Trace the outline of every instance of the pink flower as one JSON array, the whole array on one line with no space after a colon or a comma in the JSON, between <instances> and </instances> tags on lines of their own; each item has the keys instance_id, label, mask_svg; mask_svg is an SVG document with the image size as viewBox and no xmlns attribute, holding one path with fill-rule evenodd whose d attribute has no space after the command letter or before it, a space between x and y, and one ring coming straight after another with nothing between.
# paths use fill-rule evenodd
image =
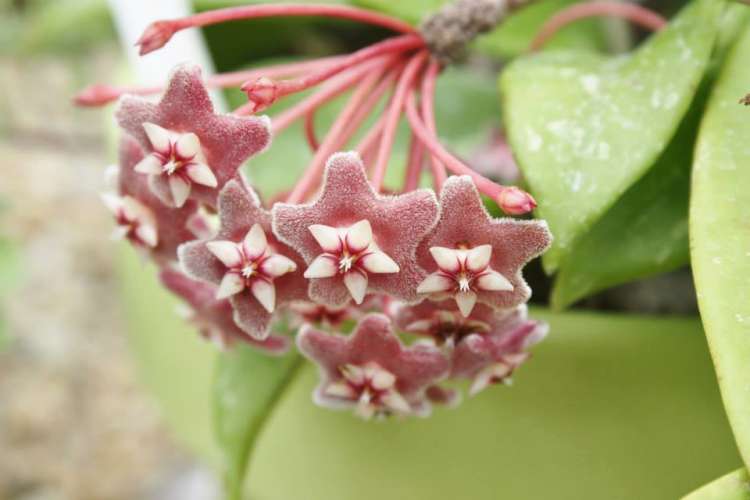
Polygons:
<instances>
[{"instance_id":1,"label":"pink flower","mask_svg":"<svg viewBox=\"0 0 750 500\"><path fill-rule=\"evenodd\" d=\"M296 325L307 323L316 325L320 325L327 328L336 327L345 321L354 317L356 310L348 305L336 307L331 307L308 301L298 301L290 304L289 308L297 317Z\"/></svg>"},{"instance_id":2,"label":"pink flower","mask_svg":"<svg viewBox=\"0 0 750 500\"><path fill-rule=\"evenodd\" d=\"M417 253L418 263L432 273L419 284L418 292L436 298L454 298L463 316L469 316L477 301L498 308L508 308L527 301L530 296L530 289L521 276L521 269L526 263L546 250L551 242L551 235L544 221L524 221L507 218L495 219L489 215L471 178L467 176L449 177L443 188L440 200L441 211L439 220L433 233L421 243Z\"/></svg>"},{"instance_id":3,"label":"pink flower","mask_svg":"<svg viewBox=\"0 0 750 500\"><path fill-rule=\"evenodd\" d=\"M314 394L314 400L318 405L336 408L355 408L358 415L367 418L377 415L427 415L430 409L425 393L426 389L447 375L449 368L448 360L436 347L425 345L404 346L392 330L391 321L383 314L369 314L362 319L351 336L332 335L318 330L308 325L302 328L297 339L298 348L307 357L318 364L321 372L321 382Z\"/></svg>"},{"instance_id":4,"label":"pink flower","mask_svg":"<svg viewBox=\"0 0 750 500\"><path fill-rule=\"evenodd\" d=\"M133 168L144 156L142 149L134 140L124 137L120 145L120 162L117 179L118 187L118 195L106 194L102 197L105 204L114 214L117 225L114 235L120 238L126 238L138 248L148 252L159 262L171 262L177 259L177 246L196 237L188 223L197 216L197 204L191 201L179 208L166 207L149 190L143 177L135 173Z\"/></svg>"},{"instance_id":5,"label":"pink flower","mask_svg":"<svg viewBox=\"0 0 750 500\"><path fill-rule=\"evenodd\" d=\"M271 139L268 118L214 115L212 104L201 78L199 67L183 65L174 70L166 91L157 105L137 97L127 96L122 98L116 114L121 127L137 139L147 153L146 157L134 167L136 171L149 177L149 187L166 205L181 207L189 197L215 207L217 193L234 176L242 163L265 148Z\"/></svg>"},{"instance_id":6,"label":"pink flower","mask_svg":"<svg viewBox=\"0 0 750 500\"><path fill-rule=\"evenodd\" d=\"M279 355L284 353L289 349L290 341L285 337L272 335L261 341L254 339L237 327L232 318L232 308L228 300L219 300L215 298L216 288L210 284L193 280L171 267L165 267L160 273L160 279L164 286L182 299L188 307L186 314L187 319L197 326L202 336L215 343L222 349L230 348L239 341L273 355Z\"/></svg>"},{"instance_id":7,"label":"pink flower","mask_svg":"<svg viewBox=\"0 0 750 500\"><path fill-rule=\"evenodd\" d=\"M528 348L542 340L547 335L548 327L546 323L528 319L526 305L521 305L510 314L506 314L502 321L495 325L491 331L485 334L472 334L464 338L453 351L451 377L473 379L470 394L475 395L491 384L509 381L513 371L529 357Z\"/></svg>"},{"instance_id":8,"label":"pink flower","mask_svg":"<svg viewBox=\"0 0 750 500\"><path fill-rule=\"evenodd\" d=\"M446 300L438 302L426 300L416 305L402 305L395 311L394 322L398 328L408 333L429 337L439 346L453 347L466 337L474 333L483 334L488 333L507 315L507 311L497 311L486 305L478 304L468 317L461 314L452 300Z\"/></svg>"},{"instance_id":9,"label":"pink flower","mask_svg":"<svg viewBox=\"0 0 750 500\"><path fill-rule=\"evenodd\" d=\"M437 204L434 194L428 190L419 190L397 196L387 196L376 194L368 182L361 160L355 153L339 153L330 157L325 174L322 192L315 202L304 205L276 204L272 210L274 231L278 238L299 251L308 264L304 275L311 280L309 294L313 300L330 306L340 306L352 298L359 305L368 292L381 292L406 301L415 301L418 284L424 279L425 271L416 264L415 255L418 244L434 226L437 214Z\"/></svg>"},{"instance_id":10,"label":"pink flower","mask_svg":"<svg viewBox=\"0 0 750 500\"><path fill-rule=\"evenodd\" d=\"M128 239L134 245L151 249L158 245L158 238L156 222L154 214L150 209L131 196L118 196L107 193L102 195L102 200L105 205L114 215L117 226L113 233L113 239Z\"/></svg>"},{"instance_id":11,"label":"pink flower","mask_svg":"<svg viewBox=\"0 0 750 500\"><path fill-rule=\"evenodd\" d=\"M432 403L449 407L456 407L461 401L461 394L456 390L443 387L439 385L433 385L428 387L425 394L428 400Z\"/></svg>"},{"instance_id":12,"label":"pink flower","mask_svg":"<svg viewBox=\"0 0 750 500\"><path fill-rule=\"evenodd\" d=\"M277 240L270 231L271 223L270 213L263 209L255 193L236 179L227 183L219 196L219 216L221 226L217 235L209 241L199 241L187 243L179 248L179 259L188 275L218 285L217 299L228 298L235 310L235 320L238 326L255 338L262 339L266 337L272 315L278 306L293 300L306 300L306 286L301 270L304 265L295 252Z\"/></svg>"}]
</instances>

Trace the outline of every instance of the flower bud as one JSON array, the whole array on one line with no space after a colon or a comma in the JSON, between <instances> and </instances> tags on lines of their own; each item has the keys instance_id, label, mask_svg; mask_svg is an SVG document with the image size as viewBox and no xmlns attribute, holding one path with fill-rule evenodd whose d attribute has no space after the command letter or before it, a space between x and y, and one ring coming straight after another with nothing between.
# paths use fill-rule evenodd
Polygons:
<instances>
[{"instance_id":1,"label":"flower bud","mask_svg":"<svg viewBox=\"0 0 750 500\"><path fill-rule=\"evenodd\" d=\"M135 45L139 47L139 51L140 55L145 55L162 47L168 42L176 31L175 23L171 21L156 21L148 26Z\"/></svg>"},{"instance_id":2,"label":"flower bud","mask_svg":"<svg viewBox=\"0 0 750 500\"><path fill-rule=\"evenodd\" d=\"M252 112L255 113L263 110L275 102L278 97L278 86L276 82L266 77L259 77L253 81L249 81L242 85L241 90L247 94L248 99L252 105Z\"/></svg>"},{"instance_id":3,"label":"flower bud","mask_svg":"<svg viewBox=\"0 0 750 500\"><path fill-rule=\"evenodd\" d=\"M521 215L529 212L536 208L537 204L534 198L528 193L514 186L504 188L497 197L496 201L502 210L506 213L512 215Z\"/></svg>"},{"instance_id":4,"label":"flower bud","mask_svg":"<svg viewBox=\"0 0 750 500\"><path fill-rule=\"evenodd\" d=\"M79 106L92 107L102 106L110 103L118 99L121 94L121 91L115 87L109 85L99 84L94 84L84 89L74 97L74 103Z\"/></svg>"}]
</instances>

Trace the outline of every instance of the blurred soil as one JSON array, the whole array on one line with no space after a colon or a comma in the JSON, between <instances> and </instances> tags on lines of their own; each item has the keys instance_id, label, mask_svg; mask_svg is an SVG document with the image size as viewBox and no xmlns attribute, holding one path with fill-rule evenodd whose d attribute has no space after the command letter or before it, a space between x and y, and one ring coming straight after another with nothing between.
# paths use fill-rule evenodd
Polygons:
<instances>
[{"instance_id":1,"label":"blurred soil","mask_svg":"<svg viewBox=\"0 0 750 500\"><path fill-rule=\"evenodd\" d=\"M96 111L75 110L70 104L70 95L88 81L107 81L119 57L114 45L87 55L86 60L0 58L0 203L0 234L18 244L21 261L20 279L0 305L11 341L0 354L0 500L57 500L216 499L216 483L209 473L194 463L173 443L160 422L157 407L139 385L127 345L113 262L117 246L107 238L113 224L97 195L105 186L103 171L112 158L104 134L112 110Z\"/></svg>"}]
</instances>

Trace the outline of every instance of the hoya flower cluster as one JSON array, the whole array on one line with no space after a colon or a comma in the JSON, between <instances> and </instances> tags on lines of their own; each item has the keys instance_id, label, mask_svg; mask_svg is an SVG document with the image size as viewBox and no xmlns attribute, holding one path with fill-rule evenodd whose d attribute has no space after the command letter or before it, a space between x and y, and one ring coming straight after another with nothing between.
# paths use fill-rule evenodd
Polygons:
<instances>
[{"instance_id":1,"label":"hoya flower cluster","mask_svg":"<svg viewBox=\"0 0 750 500\"><path fill-rule=\"evenodd\" d=\"M298 350L319 366L322 379L313 397L321 406L353 408L360 417L428 414L432 403L450 404L457 401L457 392L443 384L448 379L469 379L471 394L504 380L528 357L528 348L546 335L546 325L528 318L525 304L531 293L521 274L523 266L550 246L550 236L545 222L490 217L480 195L490 195L507 213L522 214L534 208L533 198L518 188L498 185L479 175L445 150L437 140L432 98L441 63L430 53L422 36L390 19L364 11L325 6L342 17L352 17L408 32L349 55L203 79L199 68L184 64L175 69L158 103L109 87L93 86L78 97L84 104L101 104L121 95L116 115L123 134L120 147L117 192L103 198L116 219L116 234L127 239L157 264L163 285L184 300L187 316L205 337L227 349L240 341L270 354L284 354L293 340L275 331L277 324L294 325ZM315 110L336 95L350 90L353 96L322 142L308 126L308 141L316 154L297 185L279 201L267 205L243 175L241 165L270 146L271 137L299 118L311 122ZM140 42L144 52L161 47L178 28L236 18L239 12L251 18L271 6L255 6L211 13L180 21L155 23ZM382 184L390 159L396 127L404 114L411 125L412 143L403 188L397 193L385 193ZM229 115L215 114L205 86L238 85L242 78L249 103ZM272 119L252 115L284 96L319 85L320 89L298 105ZM353 152L341 152L382 98L386 108ZM423 169L431 173L435 189L418 189ZM153 89L130 89L132 93L149 94Z\"/></svg>"}]
</instances>

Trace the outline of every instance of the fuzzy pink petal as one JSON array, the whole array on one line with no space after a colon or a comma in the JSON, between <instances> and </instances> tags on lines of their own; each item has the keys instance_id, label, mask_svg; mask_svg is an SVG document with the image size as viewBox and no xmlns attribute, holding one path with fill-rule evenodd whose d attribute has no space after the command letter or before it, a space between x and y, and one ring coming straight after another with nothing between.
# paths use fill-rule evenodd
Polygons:
<instances>
[{"instance_id":1,"label":"fuzzy pink petal","mask_svg":"<svg viewBox=\"0 0 750 500\"><path fill-rule=\"evenodd\" d=\"M503 218L498 219L491 217L486 210L471 178L467 176L452 176L445 183L440 197L441 211L440 218L433 233L422 243L417 251L417 262L428 271L435 271L437 267L429 249L436 246L454 248L460 244L467 244L471 247L487 244L492 245L492 256L490 260L490 267L508 279L513 287L513 291L479 292L477 301L499 308L508 308L527 301L531 292L520 272L525 264L545 251L551 243L551 237L547 225L544 221Z\"/></svg>"},{"instance_id":2,"label":"fuzzy pink petal","mask_svg":"<svg viewBox=\"0 0 750 500\"><path fill-rule=\"evenodd\" d=\"M511 371L528 357L527 349L539 341L546 335L547 327L545 323L528 319L525 306L521 306L499 318L494 324L491 332L484 335L476 334L470 335L461 341L453 352L452 363L452 376L468 378L474 378L483 370L492 364L501 363L508 365Z\"/></svg>"},{"instance_id":3,"label":"fuzzy pink petal","mask_svg":"<svg viewBox=\"0 0 750 500\"><path fill-rule=\"evenodd\" d=\"M351 336L332 335L308 326L303 327L298 336L297 343L300 350L304 355L317 363L321 371L321 383L315 393L315 399L318 403L334 407L343 403L336 398L326 395L325 387L342 379L340 368L349 365L359 368L373 362L394 376L396 380L396 390L409 403L413 410L425 413L430 409L424 395L427 388L446 376L449 366L447 358L436 347L419 345L406 348L393 332L389 318L381 314L369 314L362 319Z\"/></svg>"},{"instance_id":4,"label":"fuzzy pink petal","mask_svg":"<svg viewBox=\"0 0 750 500\"><path fill-rule=\"evenodd\" d=\"M259 340L263 340L267 338L269 334L269 329L272 316L253 295L249 289L243 292L232 296L229 300L234 310L234 320L237 326L253 338Z\"/></svg>"},{"instance_id":5,"label":"fuzzy pink petal","mask_svg":"<svg viewBox=\"0 0 750 500\"><path fill-rule=\"evenodd\" d=\"M271 222L270 214L260 206L260 201L254 191L239 179L228 182L220 194L218 199L220 222L220 229L212 240L242 242L257 223L264 232L267 244L271 245L276 253L290 259L297 269L274 279L277 301L279 305L296 300L307 300L307 281L303 278L302 273L306 266L300 257L291 249L276 240L270 230ZM206 241L184 244L179 251L181 264L187 273L194 278L204 280L218 285L227 269L206 247Z\"/></svg>"},{"instance_id":6,"label":"fuzzy pink petal","mask_svg":"<svg viewBox=\"0 0 750 500\"><path fill-rule=\"evenodd\" d=\"M425 300L417 305L402 305L395 311L395 324L401 330L434 337L440 343L446 340L446 336L459 334L476 333L498 329L505 331L511 323L506 319L510 313L503 311L498 311L488 306L481 304L476 304L468 318L463 317L457 307L453 298L440 301ZM456 327L453 331L446 331L446 320ZM476 326L482 324L482 329Z\"/></svg>"},{"instance_id":7,"label":"fuzzy pink petal","mask_svg":"<svg viewBox=\"0 0 750 500\"><path fill-rule=\"evenodd\" d=\"M318 199L310 204L294 205L277 203L272 210L274 232L278 238L298 251L308 263L321 253L320 246L308 228L316 224L334 227L349 227L362 220L370 222L374 243L398 265L400 272L389 274L369 274L368 292L382 292L409 302L419 300L415 290L427 273L415 263L415 252L418 244L434 226L437 215L437 206L434 194L428 190L419 190L397 196L383 196L375 193L367 180L361 160L355 153L337 153L329 159L325 173L322 191ZM317 301L334 306L344 304L349 297L341 275L333 278L311 280L310 296Z\"/></svg>"},{"instance_id":8,"label":"fuzzy pink petal","mask_svg":"<svg viewBox=\"0 0 750 500\"><path fill-rule=\"evenodd\" d=\"M216 187L196 186L191 192L191 197L215 206L217 194L225 184L236 175L238 168L250 157L264 150L270 142L269 120L264 117L243 117L214 114L213 106L202 80L200 68L192 65L181 65L173 70L167 89L158 105L134 96L126 96L121 99L116 115L120 126L137 140L145 151L152 151L152 146L143 127L143 123L151 123L178 133L194 133L199 139L202 152L217 181Z\"/></svg>"},{"instance_id":9,"label":"fuzzy pink petal","mask_svg":"<svg viewBox=\"0 0 750 500\"><path fill-rule=\"evenodd\" d=\"M177 258L177 249L180 244L196 238L188 226L188 222L196 213L198 209L197 204L191 201L179 208L165 206L163 202L154 195L148 185L148 177L134 171L134 166L144 158L144 153L141 147L132 139L124 137L120 143L118 181L118 190L121 196L131 196L150 209L154 216L158 243L150 252L158 262L174 262Z\"/></svg>"},{"instance_id":10,"label":"fuzzy pink petal","mask_svg":"<svg viewBox=\"0 0 750 500\"><path fill-rule=\"evenodd\" d=\"M237 327L232 317L233 309L227 300L214 300L215 287L199 281L192 280L177 270L167 267L160 272L160 279L165 286L188 304L194 312L194 322L201 326L209 325L222 333L226 338L230 346L239 341L270 354L277 355L282 354L288 350L290 342L286 337L271 335L261 342L250 337Z\"/></svg>"}]
</instances>

